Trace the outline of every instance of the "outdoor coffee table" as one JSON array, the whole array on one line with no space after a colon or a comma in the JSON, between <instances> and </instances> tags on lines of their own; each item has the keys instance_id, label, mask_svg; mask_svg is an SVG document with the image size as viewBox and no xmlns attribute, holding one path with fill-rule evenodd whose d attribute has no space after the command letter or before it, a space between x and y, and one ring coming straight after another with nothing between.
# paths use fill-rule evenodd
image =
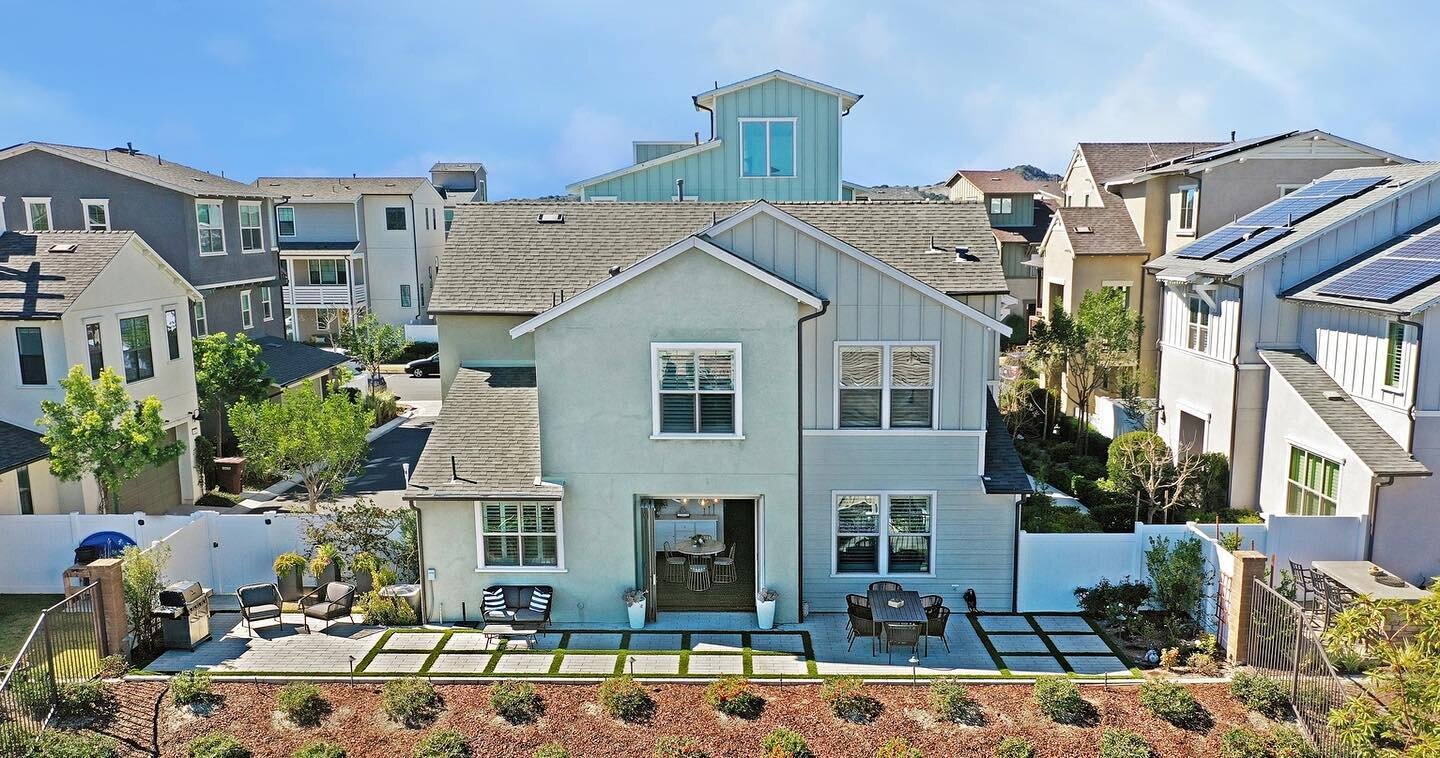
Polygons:
<instances>
[{"instance_id":1,"label":"outdoor coffee table","mask_svg":"<svg viewBox=\"0 0 1440 758\"><path fill-rule=\"evenodd\" d=\"M537 629L532 627L516 627L510 624L494 623L488 623L480 631L487 641L520 637L527 639L533 645L536 641Z\"/></svg>"},{"instance_id":2,"label":"outdoor coffee table","mask_svg":"<svg viewBox=\"0 0 1440 758\"><path fill-rule=\"evenodd\" d=\"M893 624L918 624L921 628L921 634L923 638L927 621L918 592L912 591L871 590L867 593L873 622L880 625L885 631L887 648L889 644L888 637L888 627ZM904 601L900 608L892 607L888 602L893 599Z\"/></svg>"}]
</instances>

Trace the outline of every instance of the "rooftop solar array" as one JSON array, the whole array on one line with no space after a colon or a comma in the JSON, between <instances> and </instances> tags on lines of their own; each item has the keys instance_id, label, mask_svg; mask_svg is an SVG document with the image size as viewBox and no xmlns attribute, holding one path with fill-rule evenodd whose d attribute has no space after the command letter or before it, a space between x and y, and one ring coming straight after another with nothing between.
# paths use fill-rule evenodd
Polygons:
<instances>
[{"instance_id":1,"label":"rooftop solar array","mask_svg":"<svg viewBox=\"0 0 1440 758\"><path fill-rule=\"evenodd\" d=\"M1294 224L1345 199L1355 196L1386 180L1385 176L1376 176L1315 182L1249 214L1230 225L1214 231L1175 253L1178 258L1205 259L1218 253L1217 260L1232 263L1268 243L1287 235Z\"/></svg>"},{"instance_id":2,"label":"rooftop solar array","mask_svg":"<svg viewBox=\"0 0 1440 758\"><path fill-rule=\"evenodd\" d=\"M1238 260L1262 246L1289 234L1291 229L1284 227L1274 227L1263 229L1249 236L1245 239L1225 249L1216 256L1216 260L1227 262Z\"/></svg>"},{"instance_id":3,"label":"rooftop solar array","mask_svg":"<svg viewBox=\"0 0 1440 758\"><path fill-rule=\"evenodd\" d=\"M1175 253L1177 257L1199 259L1207 258L1220 250L1233 244L1244 238L1246 234L1258 231L1258 229L1231 225L1222 228L1208 234L1179 250Z\"/></svg>"},{"instance_id":4,"label":"rooftop solar array","mask_svg":"<svg viewBox=\"0 0 1440 758\"><path fill-rule=\"evenodd\" d=\"M1354 268L1318 289L1319 294L1369 301L1389 302L1440 279L1440 232L1412 239Z\"/></svg>"}]
</instances>

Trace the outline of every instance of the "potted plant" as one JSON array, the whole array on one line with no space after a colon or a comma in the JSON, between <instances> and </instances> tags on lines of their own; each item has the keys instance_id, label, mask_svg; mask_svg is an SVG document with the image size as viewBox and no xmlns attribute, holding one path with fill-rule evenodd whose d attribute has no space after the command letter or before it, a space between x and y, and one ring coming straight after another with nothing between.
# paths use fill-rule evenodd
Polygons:
<instances>
[{"instance_id":1,"label":"potted plant","mask_svg":"<svg viewBox=\"0 0 1440 758\"><path fill-rule=\"evenodd\" d=\"M756 606L758 625L761 629L770 629L774 627L775 608L779 593L773 589L762 587L756 595Z\"/></svg>"},{"instance_id":2,"label":"potted plant","mask_svg":"<svg viewBox=\"0 0 1440 758\"><path fill-rule=\"evenodd\" d=\"M366 551L359 551L350 560L353 582L356 587L357 596L370 591L375 585L374 578L379 573L380 565L379 561L373 553Z\"/></svg>"},{"instance_id":3,"label":"potted plant","mask_svg":"<svg viewBox=\"0 0 1440 758\"><path fill-rule=\"evenodd\" d=\"M338 549L333 545L326 543L317 546L314 554L309 562L309 570L311 574L317 581L317 586L330 582L340 582L340 557Z\"/></svg>"},{"instance_id":4,"label":"potted plant","mask_svg":"<svg viewBox=\"0 0 1440 758\"><path fill-rule=\"evenodd\" d=\"M306 561L304 557L294 552L281 553L274 561L273 568L276 576L277 586L283 600L292 602L299 599L303 595L302 584L302 574L306 566Z\"/></svg>"},{"instance_id":5,"label":"potted plant","mask_svg":"<svg viewBox=\"0 0 1440 758\"><path fill-rule=\"evenodd\" d=\"M644 589L636 588L626 589L622 597L627 607L630 627L634 629L643 629L646 618L646 606L647 594Z\"/></svg>"}]
</instances>

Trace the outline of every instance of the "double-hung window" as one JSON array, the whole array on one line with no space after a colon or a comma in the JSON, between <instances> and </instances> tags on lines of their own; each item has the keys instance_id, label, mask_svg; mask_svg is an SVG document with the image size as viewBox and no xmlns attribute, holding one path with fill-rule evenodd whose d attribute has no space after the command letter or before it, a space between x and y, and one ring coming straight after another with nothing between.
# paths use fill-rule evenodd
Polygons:
<instances>
[{"instance_id":1,"label":"double-hung window","mask_svg":"<svg viewBox=\"0 0 1440 758\"><path fill-rule=\"evenodd\" d=\"M208 336L208 330L206 316L205 305L203 301L192 303L192 315L194 326L194 336Z\"/></svg>"},{"instance_id":2,"label":"double-hung window","mask_svg":"<svg viewBox=\"0 0 1440 758\"><path fill-rule=\"evenodd\" d=\"M1211 317L1211 308L1209 302L1198 293L1191 293L1188 298L1188 310L1186 340L1186 345L1189 349L1201 352L1207 352Z\"/></svg>"},{"instance_id":3,"label":"double-hung window","mask_svg":"<svg viewBox=\"0 0 1440 758\"><path fill-rule=\"evenodd\" d=\"M450 233L453 223L455 215L455 209L444 209L444 230L447 235Z\"/></svg>"},{"instance_id":4,"label":"double-hung window","mask_svg":"<svg viewBox=\"0 0 1440 758\"><path fill-rule=\"evenodd\" d=\"M280 237L293 237L296 233L295 208L288 206L283 206L276 209L277 215L277 232Z\"/></svg>"},{"instance_id":5,"label":"double-hung window","mask_svg":"<svg viewBox=\"0 0 1440 758\"><path fill-rule=\"evenodd\" d=\"M712 436L737 437L742 434L741 413L741 359L739 343L657 343L652 345L653 434L658 437Z\"/></svg>"},{"instance_id":6,"label":"double-hung window","mask_svg":"<svg viewBox=\"0 0 1440 758\"><path fill-rule=\"evenodd\" d=\"M1180 188L1179 192L1178 227L1180 231L1194 233L1196 226L1196 205L1198 197L1198 187L1193 185Z\"/></svg>"},{"instance_id":7,"label":"double-hung window","mask_svg":"<svg viewBox=\"0 0 1440 758\"><path fill-rule=\"evenodd\" d=\"M47 378L42 333L40 327L16 327L16 333L21 383L25 385L47 385Z\"/></svg>"},{"instance_id":8,"label":"double-hung window","mask_svg":"<svg viewBox=\"0 0 1440 758\"><path fill-rule=\"evenodd\" d=\"M272 287L266 286L260 289L261 296L262 316L265 321L273 321Z\"/></svg>"},{"instance_id":9,"label":"double-hung window","mask_svg":"<svg viewBox=\"0 0 1440 758\"><path fill-rule=\"evenodd\" d=\"M1000 215L1010 214L1013 210L1013 199L1009 197L992 197L990 201L990 213Z\"/></svg>"},{"instance_id":10,"label":"double-hung window","mask_svg":"<svg viewBox=\"0 0 1440 758\"><path fill-rule=\"evenodd\" d=\"M928 429L935 426L936 375L938 343L837 343L837 360L836 427L843 429Z\"/></svg>"},{"instance_id":11,"label":"double-hung window","mask_svg":"<svg viewBox=\"0 0 1440 758\"><path fill-rule=\"evenodd\" d=\"M401 307L408 308L412 306L411 292L411 288L409 284L400 284L400 303Z\"/></svg>"},{"instance_id":12,"label":"double-hung window","mask_svg":"<svg viewBox=\"0 0 1440 758\"><path fill-rule=\"evenodd\" d=\"M478 526L478 540L479 568L561 568L561 526L560 505L559 501L483 501L476 503L476 519Z\"/></svg>"},{"instance_id":13,"label":"double-hung window","mask_svg":"<svg viewBox=\"0 0 1440 758\"><path fill-rule=\"evenodd\" d=\"M402 231L407 229L406 216L406 212L404 207L386 207L385 211L386 229L394 231L397 230Z\"/></svg>"},{"instance_id":14,"label":"double-hung window","mask_svg":"<svg viewBox=\"0 0 1440 758\"><path fill-rule=\"evenodd\" d=\"M22 467L17 470L17 481L20 513L24 515L34 514L33 493L31 481L27 465Z\"/></svg>"},{"instance_id":15,"label":"double-hung window","mask_svg":"<svg viewBox=\"0 0 1440 758\"><path fill-rule=\"evenodd\" d=\"M253 311L250 291L246 290L240 293L240 306L242 322L242 328L247 329L253 328Z\"/></svg>"},{"instance_id":16,"label":"double-hung window","mask_svg":"<svg viewBox=\"0 0 1440 758\"><path fill-rule=\"evenodd\" d=\"M740 119L741 133L741 176L746 177L794 177L796 157L795 140L796 120L792 118L780 119L747 119Z\"/></svg>"},{"instance_id":17,"label":"double-hung window","mask_svg":"<svg viewBox=\"0 0 1440 758\"><path fill-rule=\"evenodd\" d=\"M935 493L926 492L861 492L857 493L836 493L834 503L834 574L893 575L924 575L932 573Z\"/></svg>"},{"instance_id":18,"label":"double-hung window","mask_svg":"<svg viewBox=\"0 0 1440 758\"><path fill-rule=\"evenodd\" d=\"M120 319L120 330L123 362L126 382L133 382L154 377L154 368L151 347L151 339L148 315L138 316Z\"/></svg>"},{"instance_id":19,"label":"double-hung window","mask_svg":"<svg viewBox=\"0 0 1440 758\"><path fill-rule=\"evenodd\" d=\"M242 253L253 252L258 252L263 249L261 204L257 203L241 203L239 207L241 246Z\"/></svg>"},{"instance_id":20,"label":"double-hung window","mask_svg":"<svg viewBox=\"0 0 1440 758\"><path fill-rule=\"evenodd\" d=\"M50 198L27 198L22 198L26 212L26 216L28 224L28 230L33 232L48 231L53 229L51 202Z\"/></svg>"},{"instance_id":21,"label":"double-hung window","mask_svg":"<svg viewBox=\"0 0 1440 758\"><path fill-rule=\"evenodd\" d=\"M343 262L331 259L310 259L308 266L309 284L314 285L347 284L347 267Z\"/></svg>"},{"instance_id":22,"label":"double-hung window","mask_svg":"<svg viewBox=\"0 0 1440 758\"><path fill-rule=\"evenodd\" d=\"M180 358L180 345L178 327L178 311L172 307L164 310L164 321L166 333L168 356L170 360L176 360Z\"/></svg>"},{"instance_id":23,"label":"double-hung window","mask_svg":"<svg viewBox=\"0 0 1440 758\"><path fill-rule=\"evenodd\" d=\"M217 255L225 253L223 216L222 204L218 201L207 201L201 200L196 202L196 219L200 253L204 255Z\"/></svg>"},{"instance_id":24,"label":"double-hung window","mask_svg":"<svg viewBox=\"0 0 1440 758\"><path fill-rule=\"evenodd\" d=\"M81 199L85 229L89 231L110 231L110 223L107 199Z\"/></svg>"},{"instance_id":25,"label":"double-hung window","mask_svg":"<svg viewBox=\"0 0 1440 758\"><path fill-rule=\"evenodd\" d=\"M1289 464L1286 511L1292 515L1335 515L1337 506L1338 482L1340 467L1339 463L1292 445Z\"/></svg>"},{"instance_id":26,"label":"double-hung window","mask_svg":"<svg viewBox=\"0 0 1440 758\"><path fill-rule=\"evenodd\" d=\"M91 379L98 379L104 367L102 326L98 321L85 324L87 347Z\"/></svg>"},{"instance_id":27,"label":"double-hung window","mask_svg":"<svg viewBox=\"0 0 1440 758\"><path fill-rule=\"evenodd\" d=\"M1388 328L1384 384L1385 388L1398 391L1404 388L1404 351L1406 328L1404 324L1391 322Z\"/></svg>"}]
</instances>

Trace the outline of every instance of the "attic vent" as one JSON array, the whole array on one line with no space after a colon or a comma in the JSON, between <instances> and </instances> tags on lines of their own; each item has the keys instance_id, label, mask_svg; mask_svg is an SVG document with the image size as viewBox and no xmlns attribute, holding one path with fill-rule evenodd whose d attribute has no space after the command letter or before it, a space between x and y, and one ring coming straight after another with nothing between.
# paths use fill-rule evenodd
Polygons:
<instances>
[{"instance_id":1,"label":"attic vent","mask_svg":"<svg viewBox=\"0 0 1440 758\"><path fill-rule=\"evenodd\" d=\"M998 182L1002 181L1001 177L995 176L994 177L990 177L990 181L994 182Z\"/></svg>"},{"instance_id":2,"label":"attic vent","mask_svg":"<svg viewBox=\"0 0 1440 758\"><path fill-rule=\"evenodd\" d=\"M199 182L203 182L206 180L202 177L191 177L193 182L194 181Z\"/></svg>"},{"instance_id":3,"label":"attic vent","mask_svg":"<svg viewBox=\"0 0 1440 758\"><path fill-rule=\"evenodd\" d=\"M1347 398L1344 392L1332 390L1324 391L1324 396L1327 400L1334 401L1342 401Z\"/></svg>"},{"instance_id":4,"label":"attic vent","mask_svg":"<svg viewBox=\"0 0 1440 758\"><path fill-rule=\"evenodd\" d=\"M68 243L64 244L57 244L53 245L49 248L49 252L56 253L72 253L77 251L78 245L74 243Z\"/></svg>"},{"instance_id":5,"label":"attic vent","mask_svg":"<svg viewBox=\"0 0 1440 758\"><path fill-rule=\"evenodd\" d=\"M1074 232L1082 234L1088 234L1093 233L1093 230L1090 226L1082 225L1074 227Z\"/></svg>"},{"instance_id":6,"label":"attic vent","mask_svg":"<svg viewBox=\"0 0 1440 758\"><path fill-rule=\"evenodd\" d=\"M540 213L537 218L537 223L542 224L563 224L566 216L562 213Z\"/></svg>"},{"instance_id":7,"label":"attic vent","mask_svg":"<svg viewBox=\"0 0 1440 758\"><path fill-rule=\"evenodd\" d=\"M390 187L394 187L397 185L396 184L392 182L388 182L383 186Z\"/></svg>"},{"instance_id":8,"label":"attic vent","mask_svg":"<svg viewBox=\"0 0 1440 758\"><path fill-rule=\"evenodd\" d=\"M305 197L314 197L313 193L303 193L302 196Z\"/></svg>"},{"instance_id":9,"label":"attic vent","mask_svg":"<svg viewBox=\"0 0 1440 758\"><path fill-rule=\"evenodd\" d=\"M970 249L965 246L956 246L954 250L956 262L976 261L978 258L970 253Z\"/></svg>"}]
</instances>

